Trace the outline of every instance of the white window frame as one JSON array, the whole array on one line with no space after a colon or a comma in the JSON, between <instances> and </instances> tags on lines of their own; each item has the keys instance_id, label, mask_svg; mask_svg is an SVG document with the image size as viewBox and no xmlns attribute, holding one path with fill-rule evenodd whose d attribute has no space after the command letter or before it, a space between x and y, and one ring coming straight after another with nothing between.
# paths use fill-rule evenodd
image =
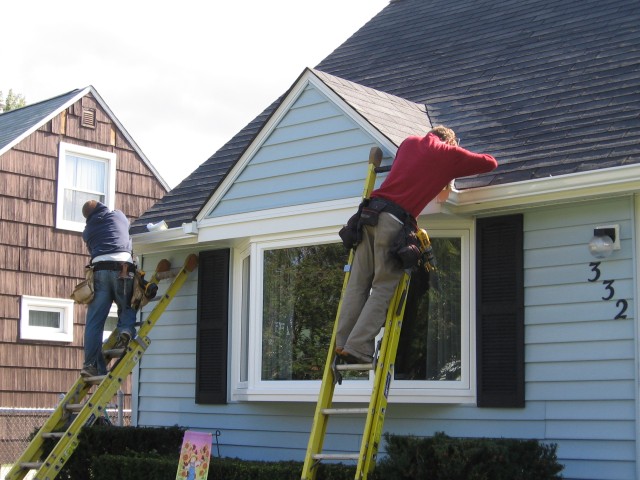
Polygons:
<instances>
[{"instance_id":1,"label":"white window frame","mask_svg":"<svg viewBox=\"0 0 640 480\"><path fill-rule=\"evenodd\" d=\"M74 309L74 301L69 299L52 298L23 295L21 299L20 332L20 340L37 340L68 343L73 341ZM61 324L59 328L34 326L29 324L30 310L56 312L60 313Z\"/></svg>"},{"instance_id":2,"label":"white window frame","mask_svg":"<svg viewBox=\"0 0 640 480\"><path fill-rule=\"evenodd\" d=\"M105 193L105 204L110 210L115 208L116 155L115 153L63 142L59 142L57 197L56 202L56 228L60 229L80 232L84 230L85 223L66 220L63 217L64 197L65 183L69 176L66 171L66 155L71 154L105 162L107 166L107 183Z\"/></svg>"},{"instance_id":3,"label":"white window frame","mask_svg":"<svg viewBox=\"0 0 640 480\"><path fill-rule=\"evenodd\" d=\"M316 402L320 387L321 381L300 381L296 380L268 381L261 380L262 338L262 320L264 251L272 249L340 242L333 228L330 232L318 232L294 237L281 235L265 239L251 239L249 245L234 250L232 276L233 294L232 298L231 401L281 401L285 398L289 401ZM461 239L461 346L461 357L462 369L460 381L420 381L394 380L391 385L389 401L399 403L476 403L475 328L475 302L470 293L474 291L475 279L474 254L473 222L465 221L441 229L429 228L430 238L447 237L457 237ZM248 364L249 372L247 381L240 382L241 351L240 316L242 301L242 262L250 255L250 284L249 327ZM334 391L334 402L369 402L373 377L371 372L369 380L346 380Z\"/></svg>"}]
</instances>

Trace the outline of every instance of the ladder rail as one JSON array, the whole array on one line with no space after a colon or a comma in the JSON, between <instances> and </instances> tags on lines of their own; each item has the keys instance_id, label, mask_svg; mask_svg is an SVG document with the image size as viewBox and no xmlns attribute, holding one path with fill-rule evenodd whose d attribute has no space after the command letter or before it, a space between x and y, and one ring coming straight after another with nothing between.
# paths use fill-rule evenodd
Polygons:
<instances>
[{"instance_id":1,"label":"ladder rail","mask_svg":"<svg viewBox=\"0 0 640 480\"><path fill-rule=\"evenodd\" d=\"M379 356L380 360L377 365L370 404L361 444L360 457L356 472L356 479L365 478L374 469L386 414L390 384L394 375L395 360L402 324L406 302L406 298L410 283L410 273L405 272L398 286L390 304L386 321L384 333Z\"/></svg>"}]
</instances>

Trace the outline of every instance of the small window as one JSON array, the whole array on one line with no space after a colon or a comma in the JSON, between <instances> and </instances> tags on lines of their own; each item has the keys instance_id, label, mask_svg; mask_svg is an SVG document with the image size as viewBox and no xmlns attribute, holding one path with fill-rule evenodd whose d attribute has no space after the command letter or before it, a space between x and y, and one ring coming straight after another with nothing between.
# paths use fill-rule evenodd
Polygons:
<instances>
[{"instance_id":1,"label":"small window","mask_svg":"<svg viewBox=\"0 0 640 480\"><path fill-rule=\"evenodd\" d=\"M83 204L89 200L97 200L113 209L115 204L116 155L112 153L61 142L60 147L58 165L58 184L56 212L56 227L67 230L80 231L84 229L85 221L81 211Z\"/></svg>"},{"instance_id":2,"label":"small window","mask_svg":"<svg viewBox=\"0 0 640 480\"><path fill-rule=\"evenodd\" d=\"M20 338L24 340L42 340L64 342L73 342L73 321L74 303L72 300L40 297L22 296L21 305L20 330Z\"/></svg>"}]
</instances>

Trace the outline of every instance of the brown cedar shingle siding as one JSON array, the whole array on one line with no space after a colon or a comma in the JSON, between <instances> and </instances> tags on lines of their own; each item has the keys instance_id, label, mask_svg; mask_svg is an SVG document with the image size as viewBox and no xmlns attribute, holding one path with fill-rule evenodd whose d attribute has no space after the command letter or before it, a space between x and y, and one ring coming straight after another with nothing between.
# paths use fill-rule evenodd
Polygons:
<instances>
[{"instance_id":1,"label":"brown cedar shingle siding","mask_svg":"<svg viewBox=\"0 0 640 480\"><path fill-rule=\"evenodd\" d=\"M65 142L115 153L117 157L116 192L115 205L133 221L166 193L162 184L96 99L89 93L52 118L0 156L0 174L4 180L0 195L0 407L53 407L58 401L58 394L67 391L77 378L83 357L83 341L86 306L76 305L74 311L73 343L21 340L19 329L21 295L29 295L41 297L67 298L75 285L82 279L84 265L90 260L80 233L56 229L58 143ZM81 127L83 108L95 109L96 128ZM128 379L123 388L128 398L131 387Z\"/></svg>"}]
</instances>

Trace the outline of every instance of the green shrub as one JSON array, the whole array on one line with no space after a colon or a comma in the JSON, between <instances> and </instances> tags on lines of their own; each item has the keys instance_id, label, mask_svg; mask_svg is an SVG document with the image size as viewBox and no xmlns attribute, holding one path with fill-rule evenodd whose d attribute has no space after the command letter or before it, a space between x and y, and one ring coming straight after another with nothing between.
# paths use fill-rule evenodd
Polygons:
<instances>
[{"instance_id":1,"label":"green shrub","mask_svg":"<svg viewBox=\"0 0 640 480\"><path fill-rule=\"evenodd\" d=\"M104 454L91 460L91 480L112 480L116 479L123 480L129 479L144 480L175 480L178 463L178 455L175 459L163 458L151 458L140 456L132 456ZM81 477L73 477L77 480Z\"/></svg>"},{"instance_id":2,"label":"green shrub","mask_svg":"<svg viewBox=\"0 0 640 480\"><path fill-rule=\"evenodd\" d=\"M471 438L452 438L438 432L434 437L394 436L385 434L387 456L379 461L373 473L368 476L369 480L490 480L558 480L563 467L557 462L556 445L546 445L534 440ZM77 448L57 478L61 480L175 480L178 467L179 455L185 429L180 427L161 428L93 426L81 431ZM219 458L212 455L208 478L230 480L299 480L303 466L302 462L288 461L273 462L249 461L233 458ZM323 464L318 465L317 479L322 480L353 480L356 469L355 465Z\"/></svg>"},{"instance_id":3,"label":"green shrub","mask_svg":"<svg viewBox=\"0 0 640 480\"><path fill-rule=\"evenodd\" d=\"M376 469L377 476L386 480L405 480L429 478L429 480L553 480L562 478L559 474L563 468L557 461L556 452L557 446L542 444L535 440L468 438L452 438L438 432L434 437L422 438L410 436L393 436L385 433L387 456L380 461Z\"/></svg>"},{"instance_id":4,"label":"green shrub","mask_svg":"<svg viewBox=\"0 0 640 480\"><path fill-rule=\"evenodd\" d=\"M81 429L78 437L79 445L56 478L62 480L87 480L92 469L93 461L105 455L125 455L155 459L165 458L172 459L175 467L172 480L175 478L179 456L185 429L180 427L127 427L95 426ZM110 478L120 478L116 476Z\"/></svg>"}]
</instances>

